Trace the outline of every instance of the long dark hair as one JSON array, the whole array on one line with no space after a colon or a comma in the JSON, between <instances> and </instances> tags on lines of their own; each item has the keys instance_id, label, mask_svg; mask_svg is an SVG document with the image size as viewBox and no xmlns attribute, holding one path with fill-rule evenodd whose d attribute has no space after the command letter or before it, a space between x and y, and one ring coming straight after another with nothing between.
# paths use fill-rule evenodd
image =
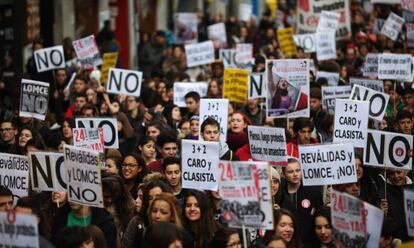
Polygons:
<instances>
[{"instance_id":1,"label":"long dark hair","mask_svg":"<svg viewBox=\"0 0 414 248\"><path fill-rule=\"evenodd\" d=\"M332 236L334 239L333 233L333 229L331 221L331 213L329 208L325 207L322 207L317 209L313 216L312 223L312 243L312 247L319 247L321 246L321 242L317 236L315 231L316 223L316 218L319 217L323 217L327 220L330 225L332 229Z\"/></svg>"},{"instance_id":2,"label":"long dark hair","mask_svg":"<svg viewBox=\"0 0 414 248\"><path fill-rule=\"evenodd\" d=\"M290 248L298 248L302 247L302 243L299 232L298 226L294 216L289 210L282 208L280 209L274 210L274 220L275 230L270 231L266 231L266 232L263 238L263 243L267 244L271 238L276 232L276 227L279 222L284 215L289 216L291 219L293 223L294 233L293 231L293 236L290 242L288 242L287 247Z\"/></svg>"},{"instance_id":3,"label":"long dark hair","mask_svg":"<svg viewBox=\"0 0 414 248\"><path fill-rule=\"evenodd\" d=\"M158 187L161 188L162 192L167 192L173 194L173 189L166 183L160 180L154 180L156 181L151 181L147 184L146 184L143 192L142 205L141 209L140 210L140 215L146 224L148 224L147 211L149 207L150 203L149 205L150 198L149 200L149 191L154 188Z\"/></svg>"},{"instance_id":4,"label":"long dark hair","mask_svg":"<svg viewBox=\"0 0 414 248\"><path fill-rule=\"evenodd\" d=\"M142 168L142 169L135 178L134 181L134 185L131 191L132 197L135 199L137 196L137 187L141 182L142 184L143 178L148 174L145 161L139 156L139 154L132 152L133 153L128 153L127 155L123 157L123 161L124 161L126 157L130 156L133 157Z\"/></svg>"}]
</instances>

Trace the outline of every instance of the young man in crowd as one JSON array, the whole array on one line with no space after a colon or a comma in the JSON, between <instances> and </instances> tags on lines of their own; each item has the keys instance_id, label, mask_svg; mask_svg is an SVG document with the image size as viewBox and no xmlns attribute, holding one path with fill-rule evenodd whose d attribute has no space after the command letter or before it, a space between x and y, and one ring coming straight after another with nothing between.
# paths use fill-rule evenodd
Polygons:
<instances>
[{"instance_id":1,"label":"young man in crowd","mask_svg":"<svg viewBox=\"0 0 414 248\"><path fill-rule=\"evenodd\" d=\"M186 190L182 188L182 184L181 175L182 177L181 163L180 159L176 157L168 157L163 160L162 167L163 173L166 179L166 182L170 185L173 190L173 193L176 197L178 201L181 210L182 209L183 209L184 202L184 198Z\"/></svg>"},{"instance_id":2,"label":"young man in crowd","mask_svg":"<svg viewBox=\"0 0 414 248\"><path fill-rule=\"evenodd\" d=\"M187 113L184 117L187 119L189 119L194 115L199 115L200 101L200 96L197 92L193 91L189 92L184 96L185 100L186 107L188 112Z\"/></svg>"},{"instance_id":3,"label":"young man in crowd","mask_svg":"<svg viewBox=\"0 0 414 248\"><path fill-rule=\"evenodd\" d=\"M162 169L163 159L164 159L168 157L175 157L177 156L178 148L178 143L177 139L174 135L170 133L165 133L167 134L160 134L157 139L157 145L161 154L161 159L159 159L155 161L148 164L147 168L149 172L158 172L163 173Z\"/></svg>"},{"instance_id":4,"label":"young man in crowd","mask_svg":"<svg viewBox=\"0 0 414 248\"><path fill-rule=\"evenodd\" d=\"M0 211L8 211L13 209L13 195L11 191L7 187L0 185Z\"/></svg>"},{"instance_id":5,"label":"young man in crowd","mask_svg":"<svg viewBox=\"0 0 414 248\"><path fill-rule=\"evenodd\" d=\"M292 139L287 145L287 152L288 156L292 156L296 158L300 157L299 156L298 151L298 145L313 144L319 143L317 141L317 140L311 137L312 132L314 128L313 124L309 118L296 118L293 125L293 130L295 135Z\"/></svg>"},{"instance_id":6,"label":"young man in crowd","mask_svg":"<svg viewBox=\"0 0 414 248\"><path fill-rule=\"evenodd\" d=\"M403 109L404 110L400 110L397 114L396 119L398 130L399 132L403 134L412 135L413 128L413 124L412 113L408 111Z\"/></svg>"},{"instance_id":7,"label":"young man in crowd","mask_svg":"<svg viewBox=\"0 0 414 248\"><path fill-rule=\"evenodd\" d=\"M0 135L1 139L0 148L0 152L5 153L15 153L17 150L16 137L18 133L18 131L13 122L9 120L3 120L0 124Z\"/></svg>"}]
</instances>

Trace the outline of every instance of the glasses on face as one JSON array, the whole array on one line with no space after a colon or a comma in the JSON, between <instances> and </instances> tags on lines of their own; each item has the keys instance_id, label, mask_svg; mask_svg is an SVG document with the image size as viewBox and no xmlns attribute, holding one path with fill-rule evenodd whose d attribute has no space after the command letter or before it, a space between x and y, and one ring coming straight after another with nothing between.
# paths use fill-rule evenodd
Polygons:
<instances>
[{"instance_id":1,"label":"glasses on face","mask_svg":"<svg viewBox=\"0 0 414 248\"><path fill-rule=\"evenodd\" d=\"M209 131L204 131L205 134L209 135L214 134L215 135L219 134L219 131L217 130L207 130Z\"/></svg>"},{"instance_id":2,"label":"glasses on face","mask_svg":"<svg viewBox=\"0 0 414 248\"><path fill-rule=\"evenodd\" d=\"M14 130L14 128L0 128L0 132L6 132Z\"/></svg>"},{"instance_id":3,"label":"glasses on face","mask_svg":"<svg viewBox=\"0 0 414 248\"><path fill-rule=\"evenodd\" d=\"M131 169L135 167L139 166L139 164L131 163L122 163L122 167L131 168Z\"/></svg>"}]
</instances>

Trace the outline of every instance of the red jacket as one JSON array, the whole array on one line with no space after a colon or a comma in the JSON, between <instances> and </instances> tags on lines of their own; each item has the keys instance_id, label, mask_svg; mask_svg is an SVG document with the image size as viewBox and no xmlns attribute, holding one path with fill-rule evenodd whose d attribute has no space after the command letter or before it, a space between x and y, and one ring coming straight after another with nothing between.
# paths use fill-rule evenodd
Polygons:
<instances>
[{"instance_id":1,"label":"red jacket","mask_svg":"<svg viewBox=\"0 0 414 248\"><path fill-rule=\"evenodd\" d=\"M287 142L287 155L292 157L299 158L298 149L297 138L293 138L288 144ZM310 138L310 144L315 144L319 143L316 139L312 138Z\"/></svg>"},{"instance_id":2,"label":"red jacket","mask_svg":"<svg viewBox=\"0 0 414 248\"><path fill-rule=\"evenodd\" d=\"M252 154L251 156L249 144L247 143L236 151L235 155L238 157L239 157L240 161L248 161L252 159Z\"/></svg>"}]
</instances>

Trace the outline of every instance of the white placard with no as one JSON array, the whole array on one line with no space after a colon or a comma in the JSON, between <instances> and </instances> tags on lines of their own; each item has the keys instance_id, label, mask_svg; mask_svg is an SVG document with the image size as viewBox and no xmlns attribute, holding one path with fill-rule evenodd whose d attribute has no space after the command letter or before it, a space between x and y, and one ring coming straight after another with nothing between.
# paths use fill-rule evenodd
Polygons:
<instances>
[{"instance_id":1,"label":"white placard with no","mask_svg":"<svg viewBox=\"0 0 414 248\"><path fill-rule=\"evenodd\" d=\"M252 73L249 75L248 82L248 97L249 101L251 99L264 98L266 97L266 85L264 81L264 73Z\"/></svg>"},{"instance_id":2,"label":"white placard with no","mask_svg":"<svg viewBox=\"0 0 414 248\"><path fill-rule=\"evenodd\" d=\"M36 67L38 72L42 72L54 69L60 68L64 68L66 67L64 54L63 47L64 46L60 45L58 46L57 46L41 49L34 51L34 56Z\"/></svg>"},{"instance_id":3,"label":"white placard with no","mask_svg":"<svg viewBox=\"0 0 414 248\"><path fill-rule=\"evenodd\" d=\"M64 159L62 153L39 152L30 152L28 156L30 164L30 171L31 185L33 190L49 191L62 192L66 192L67 184L67 175L66 168L64 164Z\"/></svg>"},{"instance_id":4,"label":"white placard with no","mask_svg":"<svg viewBox=\"0 0 414 248\"><path fill-rule=\"evenodd\" d=\"M385 23L382 27L381 33L394 41L396 40L404 22L404 18L401 17L391 12L387 19Z\"/></svg>"},{"instance_id":5,"label":"white placard with no","mask_svg":"<svg viewBox=\"0 0 414 248\"><path fill-rule=\"evenodd\" d=\"M370 101L369 117L375 120L381 121L386 111L386 107L387 107L390 96L388 94L373 90L369 88L356 84L354 84L352 90L351 94L349 99L354 100Z\"/></svg>"},{"instance_id":6,"label":"white placard with no","mask_svg":"<svg viewBox=\"0 0 414 248\"><path fill-rule=\"evenodd\" d=\"M293 37L295 42L297 46L303 48L305 53L309 53L316 52L316 37L315 33L310 33L312 34L306 34L294 35Z\"/></svg>"},{"instance_id":7,"label":"white placard with no","mask_svg":"<svg viewBox=\"0 0 414 248\"><path fill-rule=\"evenodd\" d=\"M141 90L142 81L143 73L138 71L129 70L114 68L110 68L108 75L107 86L107 92L115 94L122 94L136 97L140 96Z\"/></svg>"},{"instance_id":8,"label":"white placard with no","mask_svg":"<svg viewBox=\"0 0 414 248\"><path fill-rule=\"evenodd\" d=\"M103 129L104 137L104 148L111 148L118 149L119 147L118 132L118 128L117 119L113 118L76 118L75 121L76 128L101 128Z\"/></svg>"}]
</instances>

